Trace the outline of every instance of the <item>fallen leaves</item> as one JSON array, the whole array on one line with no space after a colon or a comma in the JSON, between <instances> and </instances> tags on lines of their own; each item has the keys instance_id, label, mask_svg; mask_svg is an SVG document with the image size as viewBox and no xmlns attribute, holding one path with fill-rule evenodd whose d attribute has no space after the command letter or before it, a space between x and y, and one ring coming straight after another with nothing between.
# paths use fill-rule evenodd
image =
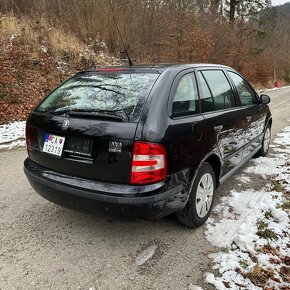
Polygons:
<instances>
[{"instance_id":1,"label":"fallen leaves","mask_svg":"<svg viewBox=\"0 0 290 290\"><path fill-rule=\"evenodd\" d=\"M283 266L279 269L281 270L279 271L283 279L284 280L289 283L290 283L290 267Z\"/></svg>"},{"instance_id":2,"label":"fallen leaves","mask_svg":"<svg viewBox=\"0 0 290 290\"><path fill-rule=\"evenodd\" d=\"M270 258L269 261L271 264L280 265L281 263L282 262L278 259L274 258Z\"/></svg>"},{"instance_id":3,"label":"fallen leaves","mask_svg":"<svg viewBox=\"0 0 290 290\"><path fill-rule=\"evenodd\" d=\"M74 59L66 59L65 67L60 68L58 63L64 63L60 57L51 53L44 53L41 47L44 44L38 43L25 43L16 37L11 45L11 41L0 34L0 66L1 70L0 79L0 125L13 121L25 120L33 107L53 89L59 84L77 71L90 68L93 64L85 64Z\"/></svg>"},{"instance_id":4,"label":"fallen leaves","mask_svg":"<svg viewBox=\"0 0 290 290\"><path fill-rule=\"evenodd\" d=\"M290 266L290 256L286 256L282 258L283 261L285 265Z\"/></svg>"},{"instance_id":5,"label":"fallen leaves","mask_svg":"<svg viewBox=\"0 0 290 290\"><path fill-rule=\"evenodd\" d=\"M274 248L269 245L264 245L266 246L263 246L261 250L262 252L274 255L278 255L277 256L281 253L280 252L279 248Z\"/></svg>"},{"instance_id":6,"label":"fallen leaves","mask_svg":"<svg viewBox=\"0 0 290 290\"><path fill-rule=\"evenodd\" d=\"M231 288L230 283L231 282L226 281L222 281L225 287L227 288Z\"/></svg>"},{"instance_id":7,"label":"fallen leaves","mask_svg":"<svg viewBox=\"0 0 290 290\"><path fill-rule=\"evenodd\" d=\"M64 79L71 74L73 70L65 72L56 69L57 65L55 60L51 57L46 56L40 53L38 56L40 58L35 62L35 56L32 57L31 53L32 49L29 44L24 44L15 40L13 42L13 46L8 48L8 44L9 40L0 37L0 47L7 48L0 51L0 65L1 69L0 82L0 124L8 123L8 122L16 120L24 120L35 105L52 89Z\"/></svg>"}]
</instances>

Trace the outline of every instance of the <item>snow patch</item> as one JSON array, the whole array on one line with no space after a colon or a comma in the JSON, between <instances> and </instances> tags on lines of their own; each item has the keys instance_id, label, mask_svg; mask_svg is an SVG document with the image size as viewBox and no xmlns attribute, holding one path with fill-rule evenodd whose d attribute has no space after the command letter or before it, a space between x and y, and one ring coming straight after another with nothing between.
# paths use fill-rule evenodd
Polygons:
<instances>
[{"instance_id":1,"label":"snow patch","mask_svg":"<svg viewBox=\"0 0 290 290\"><path fill-rule=\"evenodd\" d=\"M251 182L251 178L247 176L243 175L239 175L241 176L237 176L235 179L243 183L247 183Z\"/></svg>"},{"instance_id":2,"label":"snow patch","mask_svg":"<svg viewBox=\"0 0 290 290\"><path fill-rule=\"evenodd\" d=\"M196 285L191 284L189 285L188 286L188 290L202 290L204 289Z\"/></svg>"},{"instance_id":3,"label":"snow patch","mask_svg":"<svg viewBox=\"0 0 290 290\"><path fill-rule=\"evenodd\" d=\"M0 126L0 149L10 150L21 146L25 146L25 130L26 122L24 121L16 121L18 122L14 122Z\"/></svg>"},{"instance_id":4,"label":"snow patch","mask_svg":"<svg viewBox=\"0 0 290 290\"><path fill-rule=\"evenodd\" d=\"M277 138L275 138L274 142L275 144L284 145L286 146L290 144L290 136L289 131L290 133L290 127L286 127L286 128L282 130L282 132L277 134Z\"/></svg>"},{"instance_id":5,"label":"snow patch","mask_svg":"<svg viewBox=\"0 0 290 290\"><path fill-rule=\"evenodd\" d=\"M257 91L260 93L273 91L283 89L290 88L290 86L282 86L284 87L276 88L278 87L270 88L266 88L262 90Z\"/></svg>"},{"instance_id":6,"label":"snow patch","mask_svg":"<svg viewBox=\"0 0 290 290\"><path fill-rule=\"evenodd\" d=\"M143 265L154 256L155 252L157 248L157 246L156 245L152 245L142 251L140 253L137 257L136 259L136 263L138 266L142 266Z\"/></svg>"},{"instance_id":7,"label":"snow patch","mask_svg":"<svg viewBox=\"0 0 290 290\"><path fill-rule=\"evenodd\" d=\"M278 174L279 171L278 166L284 165L285 161L285 157L283 154L278 156L278 154L271 158L269 157L261 157L257 159L252 159L255 164L254 166L250 166L243 171L247 173L252 173L261 175L265 175L272 176Z\"/></svg>"},{"instance_id":8,"label":"snow patch","mask_svg":"<svg viewBox=\"0 0 290 290\"><path fill-rule=\"evenodd\" d=\"M232 243L235 243L240 249L253 253L255 249L255 243L259 238L256 233L257 231L256 221L263 216L265 212L269 211L276 216L278 221L282 223L287 223L288 219L287 214L283 211L275 208L278 202L281 202L282 198L281 193L249 190L240 192L232 191L229 197L223 198L222 203L223 210L221 219L216 223L208 222L206 226L206 231L205 233L207 238L214 246L221 247L231 247ZM276 199L272 199L274 195Z\"/></svg>"},{"instance_id":9,"label":"snow patch","mask_svg":"<svg viewBox=\"0 0 290 290\"><path fill-rule=\"evenodd\" d=\"M276 191L265 188L258 191L251 189L239 192L235 190L231 191L230 195L222 198L220 204L216 206L213 212L219 219L210 218L207 223L205 233L207 239L215 246L226 248L222 251L208 255L214 262L213 269L220 273L220 278L211 273L205 273L205 281L220 290L231 289L280 289L284 288L289 289L289 280L285 280L281 272L282 267L287 266L283 259L289 259L289 245L290 241L289 212L281 207L290 191L290 165L289 161L290 147L290 127L286 127L273 142L278 145L272 146L276 154L269 157L261 157L252 161L254 165L247 168L244 172L258 175L265 180L269 180L277 184ZM266 280L261 287L250 276L258 273L266 275ZM241 182L247 176L242 175L235 178ZM251 187L251 181L246 178L245 180Z\"/></svg>"}]
</instances>

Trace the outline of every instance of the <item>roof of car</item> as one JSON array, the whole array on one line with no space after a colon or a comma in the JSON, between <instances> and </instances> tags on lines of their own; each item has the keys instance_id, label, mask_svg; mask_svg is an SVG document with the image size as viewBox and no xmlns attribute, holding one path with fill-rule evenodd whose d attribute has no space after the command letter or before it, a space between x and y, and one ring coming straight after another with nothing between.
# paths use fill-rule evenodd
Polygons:
<instances>
[{"instance_id":1,"label":"roof of car","mask_svg":"<svg viewBox=\"0 0 290 290\"><path fill-rule=\"evenodd\" d=\"M125 68L141 68L158 69L163 70L170 67L174 67L187 68L192 67L190 68L203 67L227 67L227 66L219 64L200 63L182 63L166 64L168 63L162 64L141 64L130 66L132 67L126 66L122 66Z\"/></svg>"},{"instance_id":2,"label":"roof of car","mask_svg":"<svg viewBox=\"0 0 290 290\"><path fill-rule=\"evenodd\" d=\"M117 66L98 68L95 70L86 71L82 71L79 73L106 72L116 72L124 70L149 71L157 72L160 73L166 69L170 68L183 69L191 68L206 67L208 67L231 68L229 67L224 65L218 64L200 63L184 64L179 63L175 64L160 63L162 64L138 64L131 66Z\"/></svg>"}]
</instances>

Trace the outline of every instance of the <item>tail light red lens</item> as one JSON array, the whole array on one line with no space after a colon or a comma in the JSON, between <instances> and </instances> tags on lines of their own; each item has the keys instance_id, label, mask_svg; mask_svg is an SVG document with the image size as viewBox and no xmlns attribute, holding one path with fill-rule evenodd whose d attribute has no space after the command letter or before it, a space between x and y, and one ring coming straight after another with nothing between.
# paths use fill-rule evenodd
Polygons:
<instances>
[{"instance_id":1,"label":"tail light red lens","mask_svg":"<svg viewBox=\"0 0 290 290\"><path fill-rule=\"evenodd\" d=\"M154 143L142 142L136 142L134 143L131 173L130 184L148 184L153 183L164 180L167 174L166 151L163 145Z\"/></svg>"}]
</instances>

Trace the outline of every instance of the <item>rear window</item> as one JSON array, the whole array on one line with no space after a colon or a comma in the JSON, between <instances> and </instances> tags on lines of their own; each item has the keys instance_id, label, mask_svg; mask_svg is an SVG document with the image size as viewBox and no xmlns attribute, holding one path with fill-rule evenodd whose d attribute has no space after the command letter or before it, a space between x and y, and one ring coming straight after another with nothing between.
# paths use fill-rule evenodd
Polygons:
<instances>
[{"instance_id":1,"label":"rear window","mask_svg":"<svg viewBox=\"0 0 290 290\"><path fill-rule=\"evenodd\" d=\"M146 98L148 94L159 74L155 73L119 73L113 73L79 74L67 81L51 93L39 106L36 111L45 113L61 115L72 111L83 112L93 112L113 116L120 117L124 120L129 121L137 121Z\"/></svg>"}]
</instances>

